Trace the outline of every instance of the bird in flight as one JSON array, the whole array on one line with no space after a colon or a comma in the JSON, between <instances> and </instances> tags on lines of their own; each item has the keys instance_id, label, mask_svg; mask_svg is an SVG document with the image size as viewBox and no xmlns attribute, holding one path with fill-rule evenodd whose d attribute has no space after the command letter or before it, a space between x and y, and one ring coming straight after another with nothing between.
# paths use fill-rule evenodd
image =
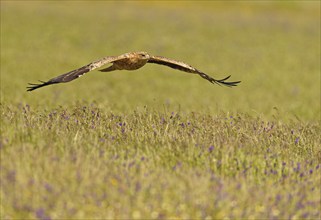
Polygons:
<instances>
[{"instance_id":1,"label":"bird in flight","mask_svg":"<svg viewBox=\"0 0 321 220\"><path fill-rule=\"evenodd\" d=\"M183 62L174 60L159 56L154 56L150 55L146 52L130 52L117 56L108 56L88 64L84 66L64 74L60 75L45 82L40 80L41 84L35 84L29 83L29 86L27 87L27 91L32 91L39 88L50 85L60 83L65 83L71 81L80 77L86 73L101 67L107 64L113 64L108 67L100 70L100 71L104 72L108 72L116 70L134 70L138 69L142 67L147 63L153 63L163 65L179 70L190 73L197 74L214 84L223 85L230 87L238 85L241 81L228 82L229 76L222 79L215 79L208 75L187 64Z\"/></svg>"}]
</instances>

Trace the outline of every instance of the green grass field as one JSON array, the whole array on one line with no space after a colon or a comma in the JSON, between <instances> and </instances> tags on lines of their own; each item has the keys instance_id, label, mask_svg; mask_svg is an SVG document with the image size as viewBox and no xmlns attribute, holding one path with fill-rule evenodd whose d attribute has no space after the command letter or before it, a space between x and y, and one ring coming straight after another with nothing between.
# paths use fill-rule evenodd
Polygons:
<instances>
[{"instance_id":1,"label":"green grass field","mask_svg":"<svg viewBox=\"0 0 321 220\"><path fill-rule=\"evenodd\" d=\"M225 2L146 2L72 1L66 2L42 1L1 1L1 130L0 143L1 161L0 172L1 219L241 219L320 219L320 169L321 160L320 121L320 1ZM242 84L232 89L211 84L200 77L161 66L150 64L134 72L120 71L105 73L94 71L70 83L50 86L31 92L26 92L27 83L45 80L77 68L104 56L122 54L130 51L143 51L184 61L216 78L232 75L231 80L241 80Z\"/></svg>"}]
</instances>

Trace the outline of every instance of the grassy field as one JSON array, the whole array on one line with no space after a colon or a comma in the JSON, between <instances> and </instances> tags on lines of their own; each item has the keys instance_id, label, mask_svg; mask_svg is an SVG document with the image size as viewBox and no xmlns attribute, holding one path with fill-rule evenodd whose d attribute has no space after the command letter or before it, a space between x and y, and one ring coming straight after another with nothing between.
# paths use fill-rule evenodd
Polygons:
<instances>
[{"instance_id":1,"label":"grassy field","mask_svg":"<svg viewBox=\"0 0 321 220\"><path fill-rule=\"evenodd\" d=\"M1 128L0 145L1 161L0 172L1 219L241 219L317 219L321 217L320 196L321 144L320 135L320 1L290 2L188 2L87 2L81 1L57 2L23 1L19 2L1 1ZM108 55L118 55L130 51L143 51L184 61L216 78L232 75L232 80L241 80L242 84L232 89L213 85L198 76L151 64L135 72L123 71L104 73L94 71L73 82L46 87L32 92L26 92L27 83L46 80Z\"/></svg>"}]
</instances>

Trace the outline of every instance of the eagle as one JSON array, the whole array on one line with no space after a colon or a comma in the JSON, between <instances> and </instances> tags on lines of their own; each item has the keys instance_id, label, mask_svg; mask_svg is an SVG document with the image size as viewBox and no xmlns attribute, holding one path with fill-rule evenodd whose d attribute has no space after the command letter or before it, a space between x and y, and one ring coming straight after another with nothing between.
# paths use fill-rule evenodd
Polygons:
<instances>
[{"instance_id":1,"label":"eagle","mask_svg":"<svg viewBox=\"0 0 321 220\"><path fill-rule=\"evenodd\" d=\"M94 70L103 66L107 64L112 64L108 67L98 71L104 72L108 72L116 70L136 70L142 67L147 63L151 63L163 65L185 72L199 75L203 78L214 84L223 85L228 87L237 86L241 81L228 82L229 76L222 79L215 79L199 70L183 62L179 61L160 56L154 56L150 55L146 52L131 52L116 56L109 56L105 57L79 68L58 76L51 79L47 81L40 81L39 79L40 84L29 83L26 91L32 91L39 88L50 85L60 83L65 83L76 79L88 72Z\"/></svg>"}]
</instances>

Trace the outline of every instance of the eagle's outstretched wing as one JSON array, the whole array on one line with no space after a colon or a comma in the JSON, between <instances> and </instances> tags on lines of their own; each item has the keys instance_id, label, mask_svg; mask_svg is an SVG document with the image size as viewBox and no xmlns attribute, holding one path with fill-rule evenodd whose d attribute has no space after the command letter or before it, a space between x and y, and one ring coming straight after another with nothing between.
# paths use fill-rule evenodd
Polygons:
<instances>
[{"instance_id":1,"label":"eagle's outstretched wing","mask_svg":"<svg viewBox=\"0 0 321 220\"><path fill-rule=\"evenodd\" d=\"M154 63L158 64L165 65L174 69L176 69L190 73L198 74L203 78L209 81L214 84L215 83L220 85L224 85L229 87L236 86L238 86L236 85L242 81L227 82L225 81L231 77L229 76L225 77L227 78L217 80L206 74L187 64L183 62L174 60L159 56L151 56L149 60L147 61L150 63Z\"/></svg>"},{"instance_id":2,"label":"eagle's outstretched wing","mask_svg":"<svg viewBox=\"0 0 321 220\"><path fill-rule=\"evenodd\" d=\"M63 83L71 81L78 78L88 72L98 68L104 65L115 61L120 60L126 58L123 55L119 56L108 56L88 64L84 66L64 74L60 75L45 82L40 80L41 84L35 84L29 83L30 86L27 87L27 91L32 91L41 87L53 84L59 83Z\"/></svg>"},{"instance_id":3,"label":"eagle's outstretched wing","mask_svg":"<svg viewBox=\"0 0 321 220\"><path fill-rule=\"evenodd\" d=\"M107 68L100 70L104 72L112 71L118 69L135 70L145 65L146 62L159 64L168 66L172 68L191 73L198 74L203 78L209 81L214 84L224 85L230 87L235 86L242 81L227 82L226 80L230 78L230 76L223 79L215 79L208 75L187 64L183 62L174 60L159 56L151 56L144 52L132 52L117 56L108 56L88 64L84 66L61 75L51 79L45 82L43 81L39 84L31 84L30 82L28 88L27 86L27 91L31 91L48 85L68 82L78 78L84 74L88 72L101 67L109 63L113 63L113 65Z\"/></svg>"}]
</instances>

